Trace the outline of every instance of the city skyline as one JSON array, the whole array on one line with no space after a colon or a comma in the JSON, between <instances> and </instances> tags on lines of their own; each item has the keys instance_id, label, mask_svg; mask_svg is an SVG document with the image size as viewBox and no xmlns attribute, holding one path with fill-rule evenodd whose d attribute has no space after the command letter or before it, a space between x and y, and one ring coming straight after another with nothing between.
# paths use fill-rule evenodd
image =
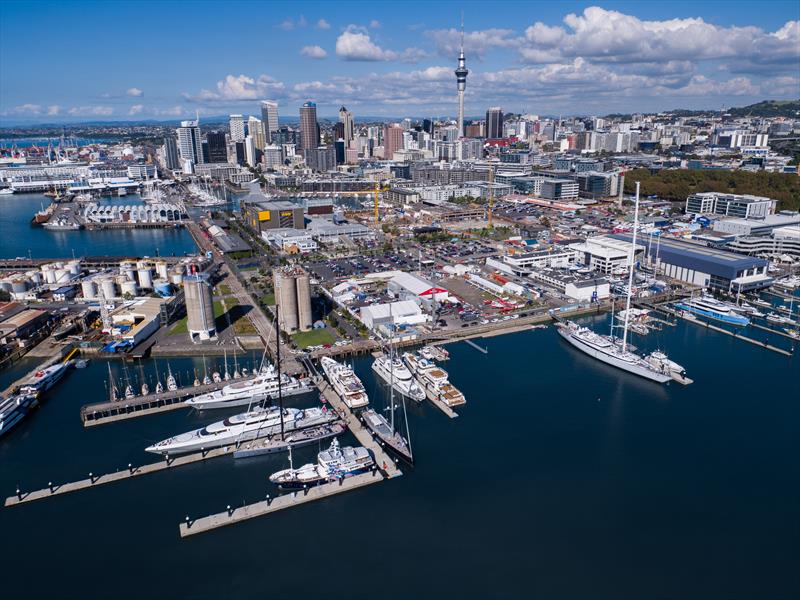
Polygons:
<instances>
[{"instance_id":1,"label":"city skyline","mask_svg":"<svg viewBox=\"0 0 800 600\"><path fill-rule=\"evenodd\" d=\"M752 4L707 2L659 6L625 2L540 4L500 3L488 14L479 3L402 4L402 12L389 3L332 5L318 2L225 4L227 14L251 14L264 24L264 36L242 36L241 20L220 18L221 5L168 3L159 5L158 18L147 20L148 40L125 41L116 29L99 26L101 22L129 18L135 4L8 2L0 6L0 32L8 48L26 48L0 70L0 125L149 119L168 120L241 113L258 115L261 100L277 101L282 117L297 115L301 105L309 99L319 106L319 118L334 118L343 104L356 116L458 116L458 100L455 76L461 42L460 13L464 13L464 50L470 71L465 98L465 115L481 115L491 106L502 106L504 111L543 114L576 114L716 108L745 105L765 99L795 99L800 97L800 9L796 3L777 1L760 5L769 10L752 11ZM50 44L30 44L24 23L35 17L44 30L58 22L58 30L92 30L92 41L66 52L54 53ZM184 53L192 39L212 34L218 39L235 39L238 43L219 52Z\"/></svg>"}]
</instances>

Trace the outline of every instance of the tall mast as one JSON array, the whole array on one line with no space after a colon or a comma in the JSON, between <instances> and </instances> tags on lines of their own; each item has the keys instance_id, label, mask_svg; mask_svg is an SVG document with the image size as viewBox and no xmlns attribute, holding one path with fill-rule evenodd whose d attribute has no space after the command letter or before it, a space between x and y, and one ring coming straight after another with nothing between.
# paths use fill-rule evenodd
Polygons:
<instances>
[{"instance_id":1,"label":"tall mast","mask_svg":"<svg viewBox=\"0 0 800 600\"><path fill-rule=\"evenodd\" d=\"M284 430L284 415L282 391L282 380L280 356L280 338L279 311L279 305L276 303L276 313L275 324L277 333L276 342L276 358L278 381L278 393L280 414L281 432L281 439L284 440L285 431Z\"/></svg>"},{"instance_id":2,"label":"tall mast","mask_svg":"<svg viewBox=\"0 0 800 600\"><path fill-rule=\"evenodd\" d=\"M394 389L393 350L392 339L393 341L393 331L390 329L389 350L389 359L390 379L390 401L391 423L391 430L393 434L395 430L394 419L395 421L394 398ZM392 326L392 308L390 302L389 306L390 324Z\"/></svg>"},{"instance_id":3,"label":"tall mast","mask_svg":"<svg viewBox=\"0 0 800 600\"><path fill-rule=\"evenodd\" d=\"M625 352L627 348L627 340L631 300L634 272L635 254L638 226L639 194L640 182L636 182L635 209L633 231L632 241L630 255L630 266L627 295L626 304L626 311L624 321L623 340L622 351Z\"/></svg>"}]
</instances>

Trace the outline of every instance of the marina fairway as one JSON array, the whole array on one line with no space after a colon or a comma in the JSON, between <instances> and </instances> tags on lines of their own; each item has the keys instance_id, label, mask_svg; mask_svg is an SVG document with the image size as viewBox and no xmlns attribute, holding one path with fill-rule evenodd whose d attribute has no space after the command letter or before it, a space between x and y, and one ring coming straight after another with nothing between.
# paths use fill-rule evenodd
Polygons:
<instances>
[{"instance_id":1,"label":"marina fairway","mask_svg":"<svg viewBox=\"0 0 800 600\"><path fill-rule=\"evenodd\" d=\"M406 404L416 465L392 481L338 494L182 540L176 525L263 501L278 492L266 478L289 464L286 454L203 461L0 511L4 543L4 597L109 597L121 600L148 598L438 598L553 598L632 599L653 596L682 599L795 597L798 590L797 507L800 503L800 381L797 355L790 358L681 320L677 325L633 341L643 351L661 348L686 368L693 385L657 385L596 362L563 342L553 328L476 340L486 355L463 343L448 344L450 379L468 398L457 419L448 418L428 402ZM24 424L0 441L0 491L3 497L56 482L73 481L154 460L143 451L150 443L226 416L227 412L176 411L84 429L78 416L81 404L105 398L106 362L93 359L87 369L72 371ZM372 374L370 355L353 359L375 409L383 410L389 397ZM316 461L317 446L294 451L294 465ZM317 404L317 394L288 398L288 407ZM174 372L202 367L202 361L170 360ZM606 332L608 315L582 321ZM339 439L344 446L359 444L349 432ZM43 549L56 560L39 561ZM2 372L0 384L15 373ZM31 368L20 364L18 377Z\"/></svg>"}]
</instances>

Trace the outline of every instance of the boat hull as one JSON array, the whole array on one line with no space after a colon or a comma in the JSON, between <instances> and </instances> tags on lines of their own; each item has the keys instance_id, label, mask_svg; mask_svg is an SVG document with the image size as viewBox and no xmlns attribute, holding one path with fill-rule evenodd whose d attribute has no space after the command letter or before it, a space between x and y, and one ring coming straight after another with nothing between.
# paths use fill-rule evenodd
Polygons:
<instances>
[{"instance_id":1,"label":"boat hull","mask_svg":"<svg viewBox=\"0 0 800 600\"><path fill-rule=\"evenodd\" d=\"M274 400L278 398L277 391L271 392L263 391L254 394L233 399L220 399L210 398L204 401L201 396L186 401L186 404L199 410L205 410L222 409L230 407L236 407L260 404L266 401ZM311 388L306 385L301 385L300 387L287 390L282 390L282 397L288 397L303 394L311 391Z\"/></svg>"},{"instance_id":2,"label":"boat hull","mask_svg":"<svg viewBox=\"0 0 800 600\"><path fill-rule=\"evenodd\" d=\"M572 335L566 328L557 327L559 334L570 344L582 352L609 365L658 383L665 383L672 380L672 377L664 374L655 372L639 365L631 364L606 353L602 352Z\"/></svg>"},{"instance_id":3,"label":"boat hull","mask_svg":"<svg viewBox=\"0 0 800 600\"><path fill-rule=\"evenodd\" d=\"M17 404L11 409L6 411L0 418L0 438L7 434L24 420L39 403L35 395L26 396L19 400L19 404Z\"/></svg>"},{"instance_id":4,"label":"boat hull","mask_svg":"<svg viewBox=\"0 0 800 600\"><path fill-rule=\"evenodd\" d=\"M691 313L722 322L733 325L746 326L749 324L750 320L746 317L739 315L727 315L689 305L683 303L679 303L674 306L680 309Z\"/></svg>"}]
</instances>

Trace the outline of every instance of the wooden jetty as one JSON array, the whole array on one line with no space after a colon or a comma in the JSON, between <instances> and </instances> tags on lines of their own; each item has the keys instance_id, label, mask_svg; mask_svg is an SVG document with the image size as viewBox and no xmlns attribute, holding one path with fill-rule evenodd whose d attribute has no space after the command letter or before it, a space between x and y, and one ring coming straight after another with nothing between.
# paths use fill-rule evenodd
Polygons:
<instances>
[{"instance_id":1,"label":"wooden jetty","mask_svg":"<svg viewBox=\"0 0 800 600\"><path fill-rule=\"evenodd\" d=\"M385 480L384 476L376 469L370 472L357 475L307 489L283 495L240 507L228 507L225 512L211 515L194 520L188 519L179 525L179 533L182 538L210 531L225 526L230 525L275 512L367 486Z\"/></svg>"}]
</instances>

